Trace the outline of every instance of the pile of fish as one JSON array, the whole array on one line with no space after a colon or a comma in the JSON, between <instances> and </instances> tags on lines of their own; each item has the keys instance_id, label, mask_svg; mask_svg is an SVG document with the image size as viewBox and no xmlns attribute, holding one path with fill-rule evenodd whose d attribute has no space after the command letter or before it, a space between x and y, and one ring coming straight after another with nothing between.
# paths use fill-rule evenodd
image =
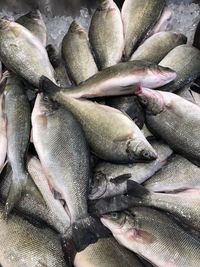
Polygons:
<instances>
[{"instance_id":1,"label":"pile of fish","mask_svg":"<svg viewBox=\"0 0 200 267\"><path fill-rule=\"evenodd\" d=\"M171 267L200 267L200 99L198 95L200 71L200 26L197 27L193 45L187 44L187 37L180 33L165 31L172 15L164 0L125 0L121 11L113 0L102 0L93 15L88 33L78 22L73 21L61 44L61 52L56 50L51 44L47 44L47 31L39 10L32 11L16 20L0 18L0 57L1 63L0 100L0 264L4 267L59 267L63 266L88 267L140 267L144 266Z\"/></svg>"}]
</instances>

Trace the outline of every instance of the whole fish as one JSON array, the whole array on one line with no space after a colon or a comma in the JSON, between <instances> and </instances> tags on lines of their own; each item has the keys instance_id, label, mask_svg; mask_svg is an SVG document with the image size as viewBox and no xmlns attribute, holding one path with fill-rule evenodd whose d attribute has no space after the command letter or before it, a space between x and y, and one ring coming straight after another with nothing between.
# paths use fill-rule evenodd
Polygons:
<instances>
[{"instance_id":1,"label":"whole fish","mask_svg":"<svg viewBox=\"0 0 200 267\"><path fill-rule=\"evenodd\" d=\"M121 60L124 47L124 40L123 27L120 10L119 9L113 0L101 0L99 5L92 17L89 30L89 36L90 42L94 51L96 60L100 69L106 68L116 64Z\"/></svg>"},{"instance_id":2,"label":"whole fish","mask_svg":"<svg viewBox=\"0 0 200 267\"><path fill-rule=\"evenodd\" d=\"M197 48L198 49L200 49L200 36L199 38L200 32L200 22L199 22L196 28L196 29L193 42L193 46Z\"/></svg>"},{"instance_id":3,"label":"whole fish","mask_svg":"<svg viewBox=\"0 0 200 267\"><path fill-rule=\"evenodd\" d=\"M12 180L6 204L5 209L7 216L11 210L16 203L21 197L25 189L28 177L28 173L26 169L25 158L29 143L31 118L31 114L30 107L27 96L26 96L24 87L21 79L13 74L11 74L7 82L5 89L5 112L7 128L8 156L8 160L10 163L13 171Z\"/></svg>"},{"instance_id":4,"label":"whole fish","mask_svg":"<svg viewBox=\"0 0 200 267\"><path fill-rule=\"evenodd\" d=\"M159 19L165 6L165 0L153 0L155 1L147 0L125 0L121 10L123 25L124 25L125 47L124 53L126 59L129 59L134 50L138 47L143 40L147 34L153 27Z\"/></svg>"},{"instance_id":5,"label":"whole fish","mask_svg":"<svg viewBox=\"0 0 200 267\"><path fill-rule=\"evenodd\" d=\"M148 126L159 136L175 150L175 151L192 160L198 165L200 161L200 143L199 139L200 123L200 107L197 105L175 94L169 92L157 91L144 88L140 88L136 93L144 106L146 110L146 121Z\"/></svg>"},{"instance_id":6,"label":"whole fish","mask_svg":"<svg viewBox=\"0 0 200 267\"><path fill-rule=\"evenodd\" d=\"M128 117L118 110L110 107L86 100L82 100L64 96L57 92L50 93L50 97L59 103L64 105L68 110L72 112L83 128L89 145L94 154L105 160L120 163L129 163L138 160L151 160L156 159L157 155L155 151L145 138L134 122ZM41 90L44 89L41 83Z\"/></svg>"},{"instance_id":7,"label":"whole fish","mask_svg":"<svg viewBox=\"0 0 200 267\"><path fill-rule=\"evenodd\" d=\"M71 85L71 83L68 76L66 69L64 65L64 63L61 57L56 49L53 45L50 44L46 46L47 54L48 52L49 59L55 71L55 79L57 84L62 87L67 87Z\"/></svg>"},{"instance_id":8,"label":"whole fish","mask_svg":"<svg viewBox=\"0 0 200 267\"><path fill-rule=\"evenodd\" d=\"M1 241L0 250L0 260L1 264L5 267L41 267L45 266L52 267L67 267L59 240L56 234L51 230L47 228L43 229L36 228L25 220L15 214L11 214L9 221L5 220L4 216L3 207L1 203L0 208L0 237Z\"/></svg>"},{"instance_id":9,"label":"whole fish","mask_svg":"<svg viewBox=\"0 0 200 267\"><path fill-rule=\"evenodd\" d=\"M96 243L89 246L83 251L79 253L76 254L74 265L76 267L84 267L88 266L93 267L125 267L123 266L130 267L143 267L143 266L135 255L131 252L122 246L118 244L118 243L112 236L111 238L101 239L96 242Z\"/></svg>"},{"instance_id":10,"label":"whole fish","mask_svg":"<svg viewBox=\"0 0 200 267\"><path fill-rule=\"evenodd\" d=\"M198 267L200 260L200 242L192 237L179 226L170 218L166 215L156 210L148 208L143 208L134 208L129 211L125 211L120 213L115 213L104 216L101 220L105 226L107 226L112 232L117 241L132 251L133 251L149 261L155 266L164 267L168 266L179 267Z\"/></svg>"},{"instance_id":11,"label":"whole fish","mask_svg":"<svg viewBox=\"0 0 200 267\"><path fill-rule=\"evenodd\" d=\"M3 92L0 92L0 174L3 168L7 153L7 141L6 124L6 119L4 111L4 99Z\"/></svg>"},{"instance_id":12,"label":"whole fish","mask_svg":"<svg viewBox=\"0 0 200 267\"><path fill-rule=\"evenodd\" d=\"M161 66L170 68L176 71L177 75L176 79L169 84L161 87L159 90L168 91L174 92L175 91L182 88L188 84L191 84L199 75L200 77L200 51L196 48L191 45L186 44L188 45L181 45L176 47L167 54L159 64Z\"/></svg>"},{"instance_id":13,"label":"whole fish","mask_svg":"<svg viewBox=\"0 0 200 267\"><path fill-rule=\"evenodd\" d=\"M30 31L40 40L44 47L46 46L47 40L47 31L46 26L43 20L41 13L37 8L36 10L32 10L32 11L20 17L16 20L16 22L22 25Z\"/></svg>"},{"instance_id":14,"label":"whole fish","mask_svg":"<svg viewBox=\"0 0 200 267\"><path fill-rule=\"evenodd\" d=\"M135 89L134 87L142 86L150 88L155 88L168 83L176 78L176 73L172 70L168 68L164 68L157 65L153 63L140 61L130 61L132 62L119 63L113 66L107 68L94 75L90 78L76 87L68 88L60 88L56 86L53 82L48 81L48 79L44 77L41 77L41 81L45 87L51 88L52 87L57 89L55 90L60 90L63 95L70 96L76 98L91 98L104 96L127 95L132 94Z\"/></svg>"},{"instance_id":15,"label":"whole fish","mask_svg":"<svg viewBox=\"0 0 200 267\"><path fill-rule=\"evenodd\" d=\"M172 154L172 150L168 146L161 142L155 141L151 143L156 152L157 152L158 156L156 160L148 163L141 163L125 165L113 164L106 162L98 163L94 170L93 183L91 187L91 191L89 197L91 199L93 199L109 197L124 193L126 193L127 189L127 180L133 180L139 182L137 183L142 183L153 175L166 164L167 158Z\"/></svg>"},{"instance_id":16,"label":"whole fish","mask_svg":"<svg viewBox=\"0 0 200 267\"><path fill-rule=\"evenodd\" d=\"M54 71L49 61L47 53L44 47L37 37L33 35L30 31L23 26L15 22L9 21L4 19L0 19L0 59L9 70L11 70L25 79L34 86L37 87L39 86L39 80L42 75L46 76L50 79L54 81Z\"/></svg>"},{"instance_id":17,"label":"whole fish","mask_svg":"<svg viewBox=\"0 0 200 267\"><path fill-rule=\"evenodd\" d=\"M174 155L167 163L165 166L163 166L161 170L144 183L144 185L148 190L156 192L163 192L188 189L200 187L200 168L193 164L191 162L179 155Z\"/></svg>"},{"instance_id":18,"label":"whole fish","mask_svg":"<svg viewBox=\"0 0 200 267\"><path fill-rule=\"evenodd\" d=\"M126 113L136 124L140 129L143 127L144 123L144 113L140 103L139 102L136 96L130 95L128 96L121 96L111 97L106 99L106 105L108 105L117 109L118 109L124 113Z\"/></svg>"},{"instance_id":19,"label":"whole fish","mask_svg":"<svg viewBox=\"0 0 200 267\"><path fill-rule=\"evenodd\" d=\"M56 199L62 201L64 207L70 219L70 227L66 234L66 239L73 242L77 251L82 250L87 244L81 242L95 242L96 233L94 233L89 228L94 228L95 223L95 219L88 215L87 199L90 174L90 170L89 153L84 134L79 124L70 112L52 102L46 97L41 94L38 94L32 115L33 135L33 140L35 147L48 180L48 183L54 193Z\"/></svg>"},{"instance_id":20,"label":"whole fish","mask_svg":"<svg viewBox=\"0 0 200 267\"><path fill-rule=\"evenodd\" d=\"M74 20L71 24L69 29L62 42L62 54L68 73L70 78L75 84L79 84L86 80L98 72L98 68L97 67L90 49L90 45L88 39L87 33L83 27L75 21Z\"/></svg>"},{"instance_id":21,"label":"whole fish","mask_svg":"<svg viewBox=\"0 0 200 267\"><path fill-rule=\"evenodd\" d=\"M144 43L140 45L136 51L132 55L130 60L139 60L150 61L158 64L169 52L177 46L184 44L187 42L187 37L184 35L179 33L173 32L158 32L147 39Z\"/></svg>"},{"instance_id":22,"label":"whole fish","mask_svg":"<svg viewBox=\"0 0 200 267\"><path fill-rule=\"evenodd\" d=\"M191 228L198 231L200 230L200 219L199 215L200 209L200 189L188 190L178 193L157 193L151 192L141 185L133 181L127 181L127 185L129 193L128 192L127 202L129 206L142 206L151 207L163 210L163 211L168 212L174 215Z\"/></svg>"}]
</instances>

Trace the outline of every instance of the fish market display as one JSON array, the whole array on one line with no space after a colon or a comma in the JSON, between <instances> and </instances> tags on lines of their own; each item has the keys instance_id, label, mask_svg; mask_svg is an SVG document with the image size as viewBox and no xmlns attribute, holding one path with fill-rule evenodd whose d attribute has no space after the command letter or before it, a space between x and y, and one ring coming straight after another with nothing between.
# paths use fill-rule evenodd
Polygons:
<instances>
[{"instance_id":1,"label":"fish market display","mask_svg":"<svg viewBox=\"0 0 200 267\"><path fill-rule=\"evenodd\" d=\"M88 2L88 8L77 9L74 13L70 11L70 5L83 4L87 1L73 1L62 10L62 1L44 1L45 8L41 8L43 3L31 3L36 9L28 9L29 3L24 6L24 11L19 13L18 1L12 2L15 7L14 12L9 12L9 6L0 11L0 227L0 267L122 267L200 267L200 93L200 47L199 24L200 7L191 0L178 1L166 0L98 0Z\"/></svg>"}]
</instances>

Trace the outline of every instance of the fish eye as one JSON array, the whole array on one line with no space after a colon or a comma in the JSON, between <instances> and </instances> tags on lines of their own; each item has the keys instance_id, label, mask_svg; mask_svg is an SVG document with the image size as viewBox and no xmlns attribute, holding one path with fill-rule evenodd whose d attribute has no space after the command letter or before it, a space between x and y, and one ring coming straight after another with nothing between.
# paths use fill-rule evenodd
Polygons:
<instances>
[{"instance_id":1,"label":"fish eye","mask_svg":"<svg viewBox=\"0 0 200 267\"><path fill-rule=\"evenodd\" d=\"M141 102L145 105L148 103L147 99L143 98L142 100L141 98Z\"/></svg>"},{"instance_id":2,"label":"fish eye","mask_svg":"<svg viewBox=\"0 0 200 267\"><path fill-rule=\"evenodd\" d=\"M47 95L46 94L43 98L44 101L48 101L49 99Z\"/></svg>"},{"instance_id":3,"label":"fish eye","mask_svg":"<svg viewBox=\"0 0 200 267\"><path fill-rule=\"evenodd\" d=\"M116 212L114 212L110 215L112 215L112 219L116 220L120 218L120 214Z\"/></svg>"}]
</instances>

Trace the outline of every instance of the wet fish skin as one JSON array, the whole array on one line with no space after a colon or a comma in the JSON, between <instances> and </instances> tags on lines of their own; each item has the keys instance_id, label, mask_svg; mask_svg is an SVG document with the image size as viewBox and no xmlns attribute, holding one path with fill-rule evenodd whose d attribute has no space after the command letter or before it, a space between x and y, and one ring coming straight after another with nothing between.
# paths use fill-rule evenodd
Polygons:
<instances>
[{"instance_id":1,"label":"wet fish skin","mask_svg":"<svg viewBox=\"0 0 200 267\"><path fill-rule=\"evenodd\" d=\"M184 44L187 42L187 37L184 35L179 33L173 32L158 32L147 39L144 43L140 45L136 51L132 55L130 60L139 60L150 61L158 64L169 52L177 46Z\"/></svg>"},{"instance_id":2,"label":"wet fish skin","mask_svg":"<svg viewBox=\"0 0 200 267\"><path fill-rule=\"evenodd\" d=\"M63 267L67 267L64 258L60 242L56 234L51 230L47 228L41 229L35 227L17 215L13 214L10 215L10 218L7 222L4 218L3 206L1 203L0 208L0 229L1 227L0 236L1 240L2 240L0 249L1 251L0 256L0 260L1 264L5 267L30 267L41 266L56 267L58 266Z\"/></svg>"},{"instance_id":3,"label":"wet fish skin","mask_svg":"<svg viewBox=\"0 0 200 267\"><path fill-rule=\"evenodd\" d=\"M42 75L45 75L54 82L54 71L49 61L47 53L44 47L38 39L27 29L18 23L9 21L4 19L0 19L0 59L8 69L14 72L28 81L29 83L38 88L39 84L39 80Z\"/></svg>"},{"instance_id":4,"label":"wet fish skin","mask_svg":"<svg viewBox=\"0 0 200 267\"><path fill-rule=\"evenodd\" d=\"M41 12L37 9L35 10L33 10L26 14L20 17L16 20L16 22L22 25L30 31L40 40L44 47L46 46L47 40L47 31L46 26L43 20Z\"/></svg>"},{"instance_id":5,"label":"wet fish skin","mask_svg":"<svg viewBox=\"0 0 200 267\"><path fill-rule=\"evenodd\" d=\"M85 29L77 22L75 21L74 20L71 24L69 29L67 33L64 37L62 43L62 56L64 60L66 68L70 78L76 85L81 83L89 78L98 72L98 69L95 62L91 51L87 33Z\"/></svg>"},{"instance_id":6,"label":"wet fish skin","mask_svg":"<svg viewBox=\"0 0 200 267\"><path fill-rule=\"evenodd\" d=\"M186 159L179 155L174 155L161 170L144 183L144 185L148 190L156 192L164 192L189 189L193 188L200 187L200 168L195 165Z\"/></svg>"},{"instance_id":7,"label":"wet fish skin","mask_svg":"<svg viewBox=\"0 0 200 267\"><path fill-rule=\"evenodd\" d=\"M128 95L133 94L134 90L139 86L142 86L150 88L155 88L168 83L176 78L176 73L168 68L163 68L151 62L135 61L120 63L105 69L94 75L83 83L76 87L70 88L65 88L55 87L57 86L46 78L42 76L40 80L47 90L55 89L56 91L60 90L64 95L69 96L75 98L91 98L105 96Z\"/></svg>"},{"instance_id":8,"label":"wet fish skin","mask_svg":"<svg viewBox=\"0 0 200 267\"><path fill-rule=\"evenodd\" d=\"M127 180L133 180L139 182L137 183L142 183L153 175L166 164L167 158L172 154L172 150L168 146L161 142L157 141L152 141L151 144L155 151L157 152L158 156L156 160L148 163L141 163L125 165L113 164L105 162L97 164L94 170L93 183L91 187L91 191L89 197L90 199L94 199L110 197L120 194L127 193Z\"/></svg>"},{"instance_id":9,"label":"wet fish skin","mask_svg":"<svg viewBox=\"0 0 200 267\"><path fill-rule=\"evenodd\" d=\"M142 108L136 96L128 95L130 96L125 96L119 97L121 96L107 98L106 101L106 105L108 105L117 109L118 109L124 113L126 113L136 124L140 129L143 127L144 123L144 113Z\"/></svg>"},{"instance_id":10,"label":"wet fish skin","mask_svg":"<svg viewBox=\"0 0 200 267\"><path fill-rule=\"evenodd\" d=\"M200 243L186 232L171 219L164 214L154 209L137 207L139 208L134 208L129 211L122 212L104 216L101 220L112 232L117 241L129 249L133 251L151 262L153 265L162 267L167 266L185 267L189 266L194 267L198 266L200 260L199 255Z\"/></svg>"},{"instance_id":11,"label":"wet fish skin","mask_svg":"<svg viewBox=\"0 0 200 267\"><path fill-rule=\"evenodd\" d=\"M121 61L122 56L124 47L124 41L123 26L120 11L119 9L113 0L102 0L96 10L92 17L89 30L89 39L95 54L95 58L97 62L100 69L106 68L116 64Z\"/></svg>"},{"instance_id":12,"label":"wet fish skin","mask_svg":"<svg viewBox=\"0 0 200 267\"><path fill-rule=\"evenodd\" d=\"M94 154L103 159L106 160L119 163L128 163L137 160L152 160L156 158L157 154L141 133L139 129L133 121L121 112L113 108L86 100L75 99L61 94L59 92L55 92L49 96L55 101L63 105L66 109L70 110L82 126L86 136L87 141L91 148ZM44 89L41 83L41 90Z\"/></svg>"},{"instance_id":13,"label":"wet fish skin","mask_svg":"<svg viewBox=\"0 0 200 267\"><path fill-rule=\"evenodd\" d=\"M75 267L83 267L87 266L94 267L120 267L124 266L131 267L143 267L143 266L138 259L136 255L124 248L123 246L119 245L117 241L112 237L111 238L101 239L97 241L97 243L91 245L81 252L76 255L74 263Z\"/></svg>"},{"instance_id":14,"label":"wet fish skin","mask_svg":"<svg viewBox=\"0 0 200 267\"><path fill-rule=\"evenodd\" d=\"M157 0L153 1L149 0L125 0L121 11L124 28L125 44L124 55L126 59L129 59L134 50L136 49L143 40L148 32L150 31L159 19L165 6L165 0Z\"/></svg>"},{"instance_id":15,"label":"wet fish skin","mask_svg":"<svg viewBox=\"0 0 200 267\"><path fill-rule=\"evenodd\" d=\"M26 185L28 177L28 173L26 169L25 162L26 153L28 148L29 142L31 122L31 115L30 106L21 79L12 74L8 79L5 89L5 113L7 125L7 144L8 148L7 155L13 171L12 181L5 207L6 214L8 215L13 207L16 203L21 197Z\"/></svg>"},{"instance_id":16,"label":"wet fish skin","mask_svg":"<svg viewBox=\"0 0 200 267\"><path fill-rule=\"evenodd\" d=\"M177 47L176 47L167 54L158 65L168 67L176 71L177 75L176 79L169 84L161 87L160 86L159 90L166 91L174 92L182 88L187 85L191 84L200 74L200 51L196 48L191 45L187 44L185 45L181 45Z\"/></svg>"},{"instance_id":17,"label":"wet fish skin","mask_svg":"<svg viewBox=\"0 0 200 267\"><path fill-rule=\"evenodd\" d=\"M136 93L143 104L146 110L146 120L147 124L151 130L159 136L167 143L168 143L173 150L187 158L194 161L198 166L200 158L200 145L198 135L199 130L200 114L200 110L199 106L173 93L147 89L146 88L142 88Z\"/></svg>"}]
</instances>

